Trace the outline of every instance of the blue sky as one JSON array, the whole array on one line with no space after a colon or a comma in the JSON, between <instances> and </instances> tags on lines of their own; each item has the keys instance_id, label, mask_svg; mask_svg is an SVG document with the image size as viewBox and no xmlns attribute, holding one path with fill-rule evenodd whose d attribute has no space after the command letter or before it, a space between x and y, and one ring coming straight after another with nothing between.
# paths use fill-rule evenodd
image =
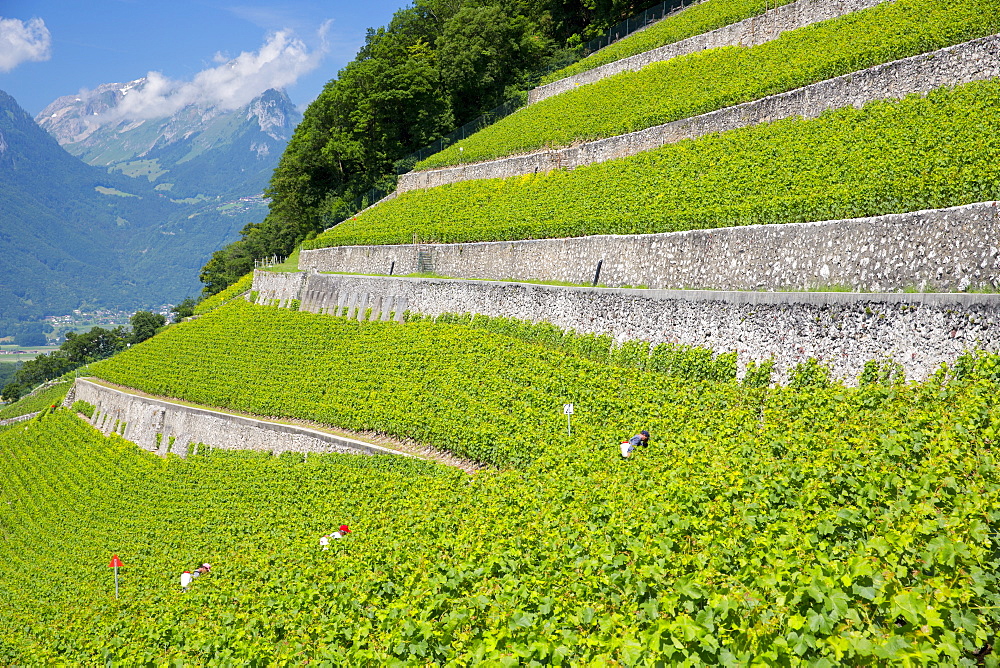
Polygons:
<instances>
[{"instance_id":1,"label":"blue sky","mask_svg":"<svg viewBox=\"0 0 1000 668\"><path fill-rule=\"evenodd\" d=\"M157 93L135 103L161 106L166 99L178 104L212 98L238 106L270 86L284 86L295 104L303 107L318 95L324 84L352 59L363 42L367 28L386 25L396 10L410 4L410 0L295 0L269 3L243 0L0 0L0 88L14 97L33 116L58 97L112 82L126 82L155 73Z\"/></svg>"}]
</instances>

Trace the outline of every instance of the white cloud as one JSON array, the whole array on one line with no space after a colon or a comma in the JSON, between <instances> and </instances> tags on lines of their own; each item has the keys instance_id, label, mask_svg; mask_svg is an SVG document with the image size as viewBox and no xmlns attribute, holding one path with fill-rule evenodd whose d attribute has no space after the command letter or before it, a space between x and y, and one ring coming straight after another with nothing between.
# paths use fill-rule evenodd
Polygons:
<instances>
[{"instance_id":1,"label":"white cloud","mask_svg":"<svg viewBox=\"0 0 1000 668\"><path fill-rule=\"evenodd\" d=\"M31 19L26 22L16 19L9 19L0 17L0 72L9 72L22 63L29 61L44 61L50 59L51 36L43 20L36 18Z\"/></svg>"},{"instance_id":2,"label":"white cloud","mask_svg":"<svg viewBox=\"0 0 1000 668\"><path fill-rule=\"evenodd\" d=\"M325 22L318 34L324 46L311 50L290 31L285 30L270 34L257 52L245 52L215 67L201 71L190 81L175 81L158 72L148 72L144 86L129 91L113 112L117 118L138 119L160 117L170 115L191 104L234 109L246 104L269 88L283 88L294 84L300 77L316 68L326 53L325 34L329 24ZM216 62L221 60L217 53Z\"/></svg>"}]
</instances>

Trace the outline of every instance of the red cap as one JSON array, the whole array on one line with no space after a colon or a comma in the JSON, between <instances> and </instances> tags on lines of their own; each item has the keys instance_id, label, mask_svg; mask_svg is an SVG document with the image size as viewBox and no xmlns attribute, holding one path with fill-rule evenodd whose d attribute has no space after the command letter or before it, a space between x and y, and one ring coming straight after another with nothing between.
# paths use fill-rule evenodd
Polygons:
<instances>
[{"instance_id":1,"label":"red cap","mask_svg":"<svg viewBox=\"0 0 1000 668\"><path fill-rule=\"evenodd\" d=\"M340 525L339 530L345 533L350 533L350 531L347 525Z\"/></svg>"}]
</instances>

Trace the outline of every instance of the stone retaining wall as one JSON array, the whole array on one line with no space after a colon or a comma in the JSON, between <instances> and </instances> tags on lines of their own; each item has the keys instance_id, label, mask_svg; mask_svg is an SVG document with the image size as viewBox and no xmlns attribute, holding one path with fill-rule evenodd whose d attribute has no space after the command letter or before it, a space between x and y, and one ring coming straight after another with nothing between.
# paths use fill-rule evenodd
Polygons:
<instances>
[{"instance_id":1,"label":"stone retaining wall","mask_svg":"<svg viewBox=\"0 0 1000 668\"><path fill-rule=\"evenodd\" d=\"M254 297L257 303L284 307L288 307L293 299L298 299L298 295L301 291L307 275L300 273L292 273L272 272L264 270L255 270L254 278L251 293L256 291L257 295L248 295L248 299Z\"/></svg>"},{"instance_id":2,"label":"stone retaining wall","mask_svg":"<svg viewBox=\"0 0 1000 668\"><path fill-rule=\"evenodd\" d=\"M0 420L0 427L7 426L32 419L40 413L40 411L34 412L11 418Z\"/></svg>"},{"instance_id":3,"label":"stone retaining wall","mask_svg":"<svg viewBox=\"0 0 1000 668\"><path fill-rule=\"evenodd\" d=\"M382 454L403 455L398 452L363 442L305 427L275 423L141 396L105 386L86 379L77 379L75 386L75 399L85 401L96 407L91 423L105 434L116 432L144 449L165 455L168 451L185 457L191 447L201 443L217 449L270 451L276 455L286 451L367 455Z\"/></svg>"},{"instance_id":4,"label":"stone retaining wall","mask_svg":"<svg viewBox=\"0 0 1000 668\"><path fill-rule=\"evenodd\" d=\"M867 292L893 292L907 289L951 291L988 286L1000 287L1000 221L996 201L951 208L837 221L794 224L759 225L645 235L614 235L501 242L381 246L346 246L301 251L299 268L319 271L366 274L416 274L418 251L431 261L435 273L449 277L500 280L521 280L591 284L598 262L602 262L599 283L610 286L643 286L656 289L807 290L841 287Z\"/></svg>"},{"instance_id":5,"label":"stone retaining wall","mask_svg":"<svg viewBox=\"0 0 1000 668\"><path fill-rule=\"evenodd\" d=\"M569 169L633 155L679 141L791 117L816 118L825 110L851 106L860 107L869 102L882 99L898 99L910 94L925 93L940 87L1000 77L1000 36L994 35L936 51L873 67L781 94L634 132L566 148L544 151L483 162L404 174L399 177L396 193L476 179L503 178L564 168Z\"/></svg>"},{"instance_id":6,"label":"stone retaining wall","mask_svg":"<svg viewBox=\"0 0 1000 668\"><path fill-rule=\"evenodd\" d=\"M641 340L702 346L720 352L736 350L741 375L748 362L775 358L778 383L787 379L787 370L812 356L830 365L837 376L854 383L868 359L890 358L902 364L909 379L925 379L944 363L952 363L966 349L982 348L996 351L1000 345L1000 296L969 294L875 294L682 291L588 288L479 281L317 274L266 274L258 271L255 275L255 287L270 291L284 301L300 298L302 310L343 315L344 304L352 305L349 316L362 321L399 319L405 309L429 315L465 312L549 322L566 329L612 335L617 341Z\"/></svg>"},{"instance_id":7,"label":"stone retaining wall","mask_svg":"<svg viewBox=\"0 0 1000 668\"><path fill-rule=\"evenodd\" d=\"M784 32L876 6L888 0L800 0L730 25L668 45L610 63L533 89L529 94L528 104L532 104L575 87L593 82L626 71L637 71L653 63L708 49L735 45L754 46L775 40Z\"/></svg>"}]
</instances>

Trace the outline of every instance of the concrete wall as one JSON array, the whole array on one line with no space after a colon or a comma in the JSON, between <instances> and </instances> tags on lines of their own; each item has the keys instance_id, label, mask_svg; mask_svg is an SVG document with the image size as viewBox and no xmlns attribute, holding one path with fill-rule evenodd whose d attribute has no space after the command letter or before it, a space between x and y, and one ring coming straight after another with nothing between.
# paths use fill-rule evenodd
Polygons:
<instances>
[{"instance_id":1,"label":"concrete wall","mask_svg":"<svg viewBox=\"0 0 1000 668\"><path fill-rule=\"evenodd\" d=\"M837 376L854 383L867 360L889 357L902 364L909 379L925 379L943 363L951 363L966 349L982 348L996 351L1000 345L1000 295L956 294L873 294L682 291L586 288L496 282L318 274L284 275L287 288L283 293L278 286L281 275L256 272L255 280L267 280L270 289L285 299L301 298L303 310L333 314L337 304L366 304L373 310L355 309L351 316L363 320L384 320L401 309L432 315L467 312L547 322L580 332L607 333L619 341L641 340L702 346L720 352L737 350L740 374L748 362L775 358L779 382L784 381L790 368L812 356L830 365Z\"/></svg>"},{"instance_id":2,"label":"concrete wall","mask_svg":"<svg viewBox=\"0 0 1000 668\"><path fill-rule=\"evenodd\" d=\"M784 32L879 5L888 0L800 0L769 11L761 15L662 47L604 65L536 88L529 93L529 105L565 91L626 71L637 71L652 63L708 49L734 45L753 46L775 40Z\"/></svg>"},{"instance_id":3,"label":"concrete wall","mask_svg":"<svg viewBox=\"0 0 1000 668\"><path fill-rule=\"evenodd\" d=\"M75 400L86 401L96 407L91 423L107 435L115 431L144 449L163 455L169 451L184 457L194 445L202 443L218 449L271 451L275 454L288 451L301 452L359 454L403 454L374 445L304 427L274 423L150 398L107 387L86 379L77 379L75 386Z\"/></svg>"},{"instance_id":4,"label":"concrete wall","mask_svg":"<svg viewBox=\"0 0 1000 668\"><path fill-rule=\"evenodd\" d=\"M825 110L853 106L858 107L875 100L901 98L913 93L924 93L946 85L956 85L1000 76L1000 36L990 36L936 51L863 70L781 94L627 134L590 142L577 146L440 169L407 173L399 177L396 193L474 179L503 178L564 168L573 168L628 156L679 141L790 117L816 118Z\"/></svg>"},{"instance_id":5,"label":"concrete wall","mask_svg":"<svg viewBox=\"0 0 1000 668\"><path fill-rule=\"evenodd\" d=\"M506 242L435 244L420 247L432 261L435 273L458 278L533 280L550 282L591 283L599 260L603 261L599 283L610 286L644 286L657 289L688 288L735 290L807 290L839 285L866 292L890 292L908 289L949 291L1000 285L1000 223L996 201L966 206L838 221L748 226L645 235L613 235ZM396 276L416 272L417 246L350 246L301 251L300 268L329 272L388 274L393 262Z\"/></svg>"}]
</instances>

